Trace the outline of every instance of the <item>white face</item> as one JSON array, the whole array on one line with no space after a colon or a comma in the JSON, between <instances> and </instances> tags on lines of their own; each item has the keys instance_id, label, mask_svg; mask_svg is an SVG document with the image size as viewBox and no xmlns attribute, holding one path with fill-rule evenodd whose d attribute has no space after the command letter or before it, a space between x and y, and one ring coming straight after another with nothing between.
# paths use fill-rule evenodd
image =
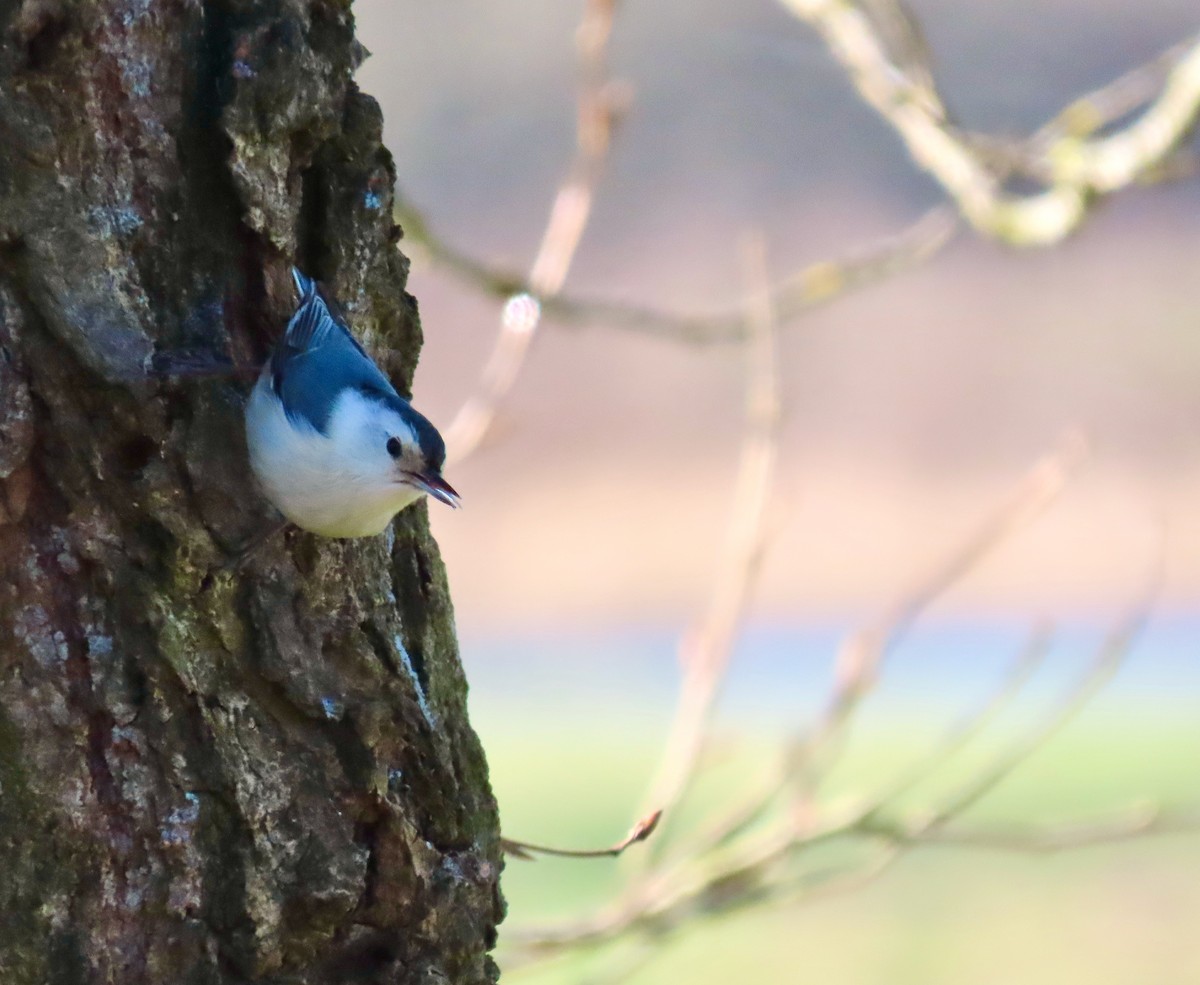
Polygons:
<instances>
[{"instance_id":1,"label":"white face","mask_svg":"<svg viewBox=\"0 0 1200 985\"><path fill-rule=\"evenodd\" d=\"M439 476L440 461L432 466L426 459L415 432L406 418L387 406L355 391L349 391L337 401L330 419L329 440L335 447L338 458L335 470L354 474L358 483L375 490L375 495L386 496L389 490L406 503L419 496L427 494L452 507L459 505L459 495Z\"/></svg>"},{"instance_id":2,"label":"white face","mask_svg":"<svg viewBox=\"0 0 1200 985\"><path fill-rule=\"evenodd\" d=\"M376 486L380 491L400 485L414 486L411 477L425 471L425 463L415 436L408 424L393 410L354 391L347 391L337 401L329 422L329 439L337 449L342 471L353 474L359 482Z\"/></svg>"}]
</instances>

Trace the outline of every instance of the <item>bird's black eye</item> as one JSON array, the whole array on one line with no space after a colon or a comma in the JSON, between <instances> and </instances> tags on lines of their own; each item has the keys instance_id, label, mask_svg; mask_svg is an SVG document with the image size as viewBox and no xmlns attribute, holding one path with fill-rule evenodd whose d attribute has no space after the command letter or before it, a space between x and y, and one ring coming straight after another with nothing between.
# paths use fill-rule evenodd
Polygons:
<instances>
[{"instance_id":1,"label":"bird's black eye","mask_svg":"<svg viewBox=\"0 0 1200 985\"><path fill-rule=\"evenodd\" d=\"M402 453L402 448L401 443L397 437L390 437L387 442L386 447L389 454L394 458L399 458Z\"/></svg>"}]
</instances>

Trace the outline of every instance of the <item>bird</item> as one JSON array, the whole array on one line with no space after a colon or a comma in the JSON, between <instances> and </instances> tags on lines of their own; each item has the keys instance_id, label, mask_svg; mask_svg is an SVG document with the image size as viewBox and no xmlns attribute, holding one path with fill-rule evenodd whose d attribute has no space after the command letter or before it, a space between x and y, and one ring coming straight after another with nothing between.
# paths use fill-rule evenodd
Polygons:
<instances>
[{"instance_id":1,"label":"bird","mask_svg":"<svg viewBox=\"0 0 1200 985\"><path fill-rule=\"evenodd\" d=\"M445 443L434 425L399 394L354 336L340 315L334 313L314 281L293 266L292 277L299 298L297 308L261 372L246 407L245 426L251 468L269 501L290 521L302 529L329 538L357 538L381 534L398 512L427 495L456 509L460 504L459 494L441 477L446 455Z\"/></svg>"}]
</instances>

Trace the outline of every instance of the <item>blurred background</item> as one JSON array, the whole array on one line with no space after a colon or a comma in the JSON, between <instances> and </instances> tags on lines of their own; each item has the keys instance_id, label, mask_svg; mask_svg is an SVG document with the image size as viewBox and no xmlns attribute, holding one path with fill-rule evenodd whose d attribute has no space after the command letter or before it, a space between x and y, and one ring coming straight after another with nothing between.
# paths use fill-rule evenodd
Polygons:
<instances>
[{"instance_id":1,"label":"blurred background","mask_svg":"<svg viewBox=\"0 0 1200 985\"><path fill-rule=\"evenodd\" d=\"M1014 251L963 232L933 261L818 308L780 332L783 422L764 569L728 675L711 747L725 764L698 801L726 803L788 735L805 730L827 698L838 639L872 618L969 532L1064 432L1083 431L1092 454L1054 506L943 597L890 656L825 795L847 796L895 773L996 688L1034 621L1057 627L1047 660L974 762L1034 721L1137 595L1165 538L1164 571L1150 622L1105 692L975 809L978 817L1032 822L1077 818L1138 804L1169 807L1200 801L1200 180L1125 189L1095 211L1075 236L1055 248ZM719 564L741 440L746 364L737 346L701 346L546 323L484 446L449 472L466 508L429 511L449 569L475 721L488 749L506 836L558 844L604 845L627 828L657 761L679 685L678 636L704 607ZM748 231L761 234L773 278L891 236L944 198L881 118L863 104L813 31L772 0L621 3L610 45L612 72L634 95L614 141L565 293L692 313L731 309L746 290L737 244ZM688 924L628 979L643 982L1001 983L1194 983L1200 980L1200 839L1184 836L1093 847L1059 855L932 849L913 852L869 886L834 898ZM372 53L358 80L382 105L401 190L442 240L485 264L527 271L575 145L578 0L358 1L358 35ZM1029 134L1070 102L1197 31L1200 17L1192 0L913 0L941 91L959 124L1000 137ZM473 392L496 335L500 305L405 243L427 338L414 390L417 405L443 429ZM590 913L623 885L628 860L509 862L504 881L512 928ZM590 981L598 955L519 972L530 981Z\"/></svg>"}]
</instances>

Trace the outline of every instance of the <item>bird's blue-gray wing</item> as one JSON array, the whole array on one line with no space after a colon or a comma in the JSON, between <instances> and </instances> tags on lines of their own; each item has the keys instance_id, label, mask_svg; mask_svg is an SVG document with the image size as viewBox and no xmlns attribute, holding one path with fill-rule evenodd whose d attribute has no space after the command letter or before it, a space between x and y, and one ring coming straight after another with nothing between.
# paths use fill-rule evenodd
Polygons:
<instances>
[{"instance_id":1,"label":"bird's blue-gray wing","mask_svg":"<svg viewBox=\"0 0 1200 985\"><path fill-rule=\"evenodd\" d=\"M290 417L304 420L320 432L325 433L338 395L348 387L376 394L382 399L400 399L390 383L343 324L333 316L312 280L293 268L293 277L300 295L300 303L271 359L272 386Z\"/></svg>"}]
</instances>

